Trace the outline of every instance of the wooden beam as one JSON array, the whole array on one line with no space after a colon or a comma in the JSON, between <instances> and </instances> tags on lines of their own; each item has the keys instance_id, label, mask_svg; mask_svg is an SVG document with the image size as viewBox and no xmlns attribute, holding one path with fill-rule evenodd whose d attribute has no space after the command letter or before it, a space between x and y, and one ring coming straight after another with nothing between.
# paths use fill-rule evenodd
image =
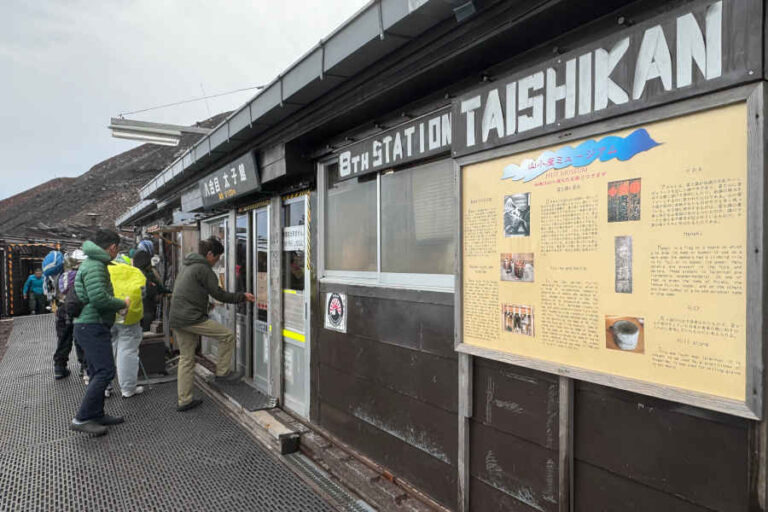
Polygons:
<instances>
[{"instance_id":1,"label":"wooden beam","mask_svg":"<svg viewBox=\"0 0 768 512\"><path fill-rule=\"evenodd\" d=\"M281 406L284 402L283 395L283 340L282 336L283 324L282 318L283 312L282 269L282 206L280 196L275 196L270 200L269 217L269 340L270 345L269 376L269 387L270 395L278 399Z\"/></svg>"},{"instance_id":2,"label":"wooden beam","mask_svg":"<svg viewBox=\"0 0 768 512\"><path fill-rule=\"evenodd\" d=\"M466 354L459 353L458 358L459 386L458 393L458 459L457 463L458 469L458 510L462 512L469 511L470 477L470 419L472 415L472 357Z\"/></svg>"},{"instance_id":3,"label":"wooden beam","mask_svg":"<svg viewBox=\"0 0 768 512\"><path fill-rule=\"evenodd\" d=\"M764 83L749 97L748 146L750 171L749 192L750 221L755 223L749 227L754 233L752 242L761 241L761 247L750 248L750 257L760 258L754 263L759 266L759 283L753 283L754 275L750 279L750 283L759 287L748 300L748 305L756 308L751 317L748 353L751 352L753 358L759 358L760 363L756 365L757 369L751 374L752 382L748 381L747 393L757 392L763 417L760 422L755 424L750 434L751 453L750 472L752 503L757 501L758 509L764 511L768 510L768 402L765 398L765 391L768 387L768 374L765 370L765 365L768 360L768 342L766 342L764 311L768 282L765 278L768 261L762 254L768 244L764 223L767 214L765 196L768 191L768 180L764 180L764 173L768 165L768 154L765 147L765 134L768 129L768 118L766 114L766 98L768 91Z\"/></svg>"},{"instance_id":4,"label":"wooden beam","mask_svg":"<svg viewBox=\"0 0 768 512\"><path fill-rule=\"evenodd\" d=\"M573 508L573 421L574 381L567 377L559 376L559 441L558 445L559 457L559 489L558 496L559 512L571 512Z\"/></svg>"}]
</instances>

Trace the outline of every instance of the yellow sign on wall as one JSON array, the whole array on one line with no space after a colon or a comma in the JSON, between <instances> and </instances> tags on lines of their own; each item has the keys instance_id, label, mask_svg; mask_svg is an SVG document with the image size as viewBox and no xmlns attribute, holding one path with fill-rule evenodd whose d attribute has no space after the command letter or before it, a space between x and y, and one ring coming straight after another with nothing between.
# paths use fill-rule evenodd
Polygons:
<instances>
[{"instance_id":1,"label":"yellow sign on wall","mask_svg":"<svg viewBox=\"0 0 768 512\"><path fill-rule=\"evenodd\" d=\"M607 135L532 151L462 168L462 203L463 251L462 293L463 343L514 355L739 401L745 400L746 372L747 220L747 106L743 103L643 125Z\"/></svg>"}]
</instances>

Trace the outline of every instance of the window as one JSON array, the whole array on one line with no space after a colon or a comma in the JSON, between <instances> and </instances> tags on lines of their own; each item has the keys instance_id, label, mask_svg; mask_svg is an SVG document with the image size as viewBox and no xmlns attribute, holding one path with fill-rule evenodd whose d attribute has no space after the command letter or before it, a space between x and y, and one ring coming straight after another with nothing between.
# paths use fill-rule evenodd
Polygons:
<instances>
[{"instance_id":1,"label":"window","mask_svg":"<svg viewBox=\"0 0 768 512\"><path fill-rule=\"evenodd\" d=\"M437 274L453 274L454 268L456 205L451 161L440 161L415 168L381 175L381 272Z\"/></svg>"},{"instance_id":2,"label":"window","mask_svg":"<svg viewBox=\"0 0 768 512\"><path fill-rule=\"evenodd\" d=\"M248 259L247 241L249 228L248 215L237 215L236 220L235 273L235 291L243 293L248 292L247 283L247 277L249 264ZM236 305L236 310L238 314L247 315L248 311L247 302L241 302Z\"/></svg>"},{"instance_id":3,"label":"window","mask_svg":"<svg viewBox=\"0 0 768 512\"><path fill-rule=\"evenodd\" d=\"M338 182L338 164L327 165L328 181L325 222L326 229L325 258L325 268L331 270L364 271L377 271L377 214L376 210L377 192L376 177L360 182L356 179Z\"/></svg>"},{"instance_id":4,"label":"window","mask_svg":"<svg viewBox=\"0 0 768 512\"><path fill-rule=\"evenodd\" d=\"M420 288L452 288L456 245L456 219L458 206L455 194L453 162L447 159L399 170L367 175L344 181L338 181L338 164L326 165L327 191L324 201L325 278L355 280L365 283Z\"/></svg>"}]
</instances>

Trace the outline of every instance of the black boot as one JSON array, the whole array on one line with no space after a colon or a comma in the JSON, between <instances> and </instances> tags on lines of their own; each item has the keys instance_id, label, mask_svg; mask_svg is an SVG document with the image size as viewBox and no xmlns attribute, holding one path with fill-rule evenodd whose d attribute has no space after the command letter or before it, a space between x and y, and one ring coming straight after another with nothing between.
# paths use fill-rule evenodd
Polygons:
<instances>
[{"instance_id":1,"label":"black boot","mask_svg":"<svg viewBox=\"0 0 768 512\"><path fill-rule=\"evenodd\" d=\"M58 367L58 366L54 368L54 377L57 381L58 380L65 378L70 375L70 372L68 368L64 367Z\"/></svg>"}]
</instances>

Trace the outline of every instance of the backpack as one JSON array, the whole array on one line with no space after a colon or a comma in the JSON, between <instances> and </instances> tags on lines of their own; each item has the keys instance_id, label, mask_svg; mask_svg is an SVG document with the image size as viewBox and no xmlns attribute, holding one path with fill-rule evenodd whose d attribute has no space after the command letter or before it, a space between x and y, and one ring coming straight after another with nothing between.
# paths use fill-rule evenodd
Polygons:
<instances>
[{"instance_id":1,"label":"backpack","mask_svg":"<svg viewBox=\"0 0 768 512\"><path fill-rule=\"evenodd\" d=\"M59 251L55 250L49 252L44 258L42 266L43 275L47 277L50 276L57 276L62 272L64 260L63 254Z\"/></svg>"},{"instance_id":2,"label":"backpack","mask_svg":"<svg viewBox=\"0 0 768 512\"><path fill-rule=\"evenodd\" d=\"M64 311L69 318L74 319L78 317L87 303L80 300L80 299L76 292L76 288L72 282L72 285L68 287L65 297L64 306Z\"/></svg>"}]
</instances>

